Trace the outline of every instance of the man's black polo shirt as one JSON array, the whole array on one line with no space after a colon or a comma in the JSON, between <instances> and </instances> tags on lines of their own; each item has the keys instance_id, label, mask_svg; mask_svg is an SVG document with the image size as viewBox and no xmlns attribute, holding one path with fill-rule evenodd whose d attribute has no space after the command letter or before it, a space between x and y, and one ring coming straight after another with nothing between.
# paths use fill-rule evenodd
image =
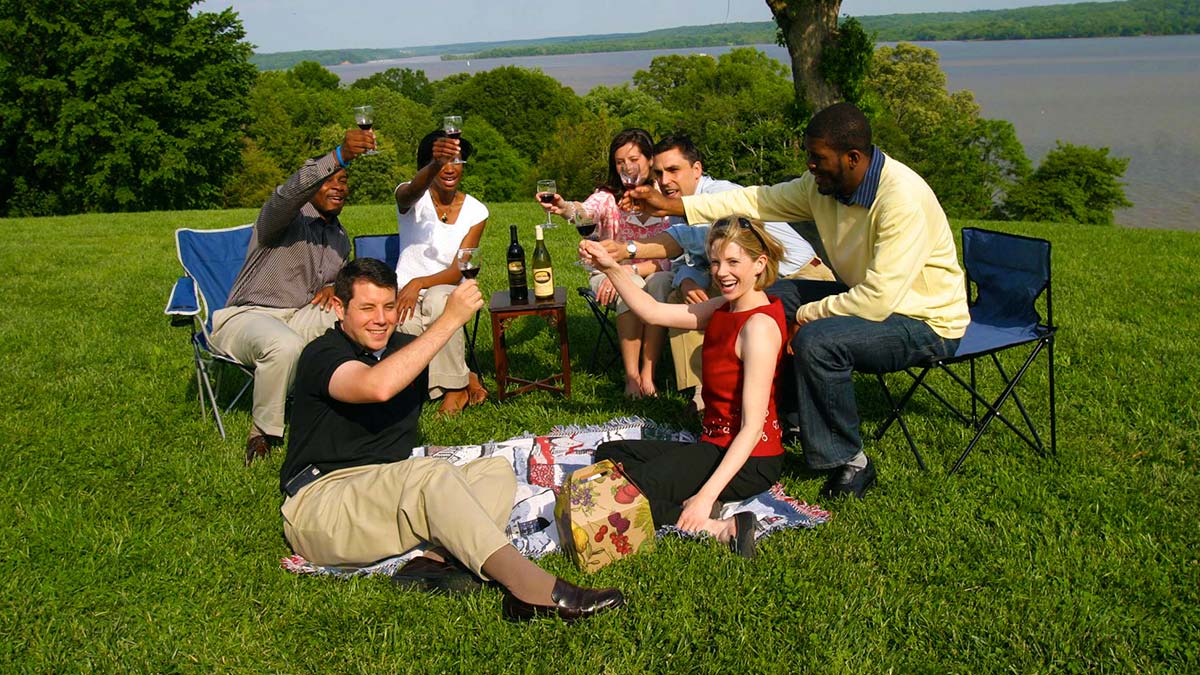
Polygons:
<instances>
[{"instance_id":1,"label":"man's black polo shirt","mask_svg":"<svg viewBox=\"0 0 1200 675\"><path fill-rule=\"evenodd\" d=\"M396 396L387 402L371 404L351 404L335 400L329 395L328 386L333 373L344 363L355 359L373 367L380 359L345 336L339 324L307 345L298 360L294 389L294 401L287 454L281 472L281 490L288 480L309 464L317 466L323 473L347 467L400 461L410 457L412 448L419 444L418 422L422 404L427 394L427 370ZM383 358L417 338L396 332L390 339Z\"/></svg>"}]
</instances>

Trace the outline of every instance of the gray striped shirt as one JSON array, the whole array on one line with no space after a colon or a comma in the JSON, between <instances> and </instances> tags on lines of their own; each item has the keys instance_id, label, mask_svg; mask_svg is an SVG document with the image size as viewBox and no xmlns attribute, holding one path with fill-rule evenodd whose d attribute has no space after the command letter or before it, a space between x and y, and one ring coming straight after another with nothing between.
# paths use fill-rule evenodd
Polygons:
<instances>
[{"instance_id":1,"label":"gray striped shirt","mask_svg":"<svg viewBox=\"0 0 1200 675\"><path fill-rule=\"evenodd\" d=\"M340 168L333 152L314 160L310 159L282 185L278 186L259 213L244 264L229 294L227 306L249 305L278 308L303 308L322 287L332 282L350 254L350 240L337 218L327 223L308 201L326 179Z\"/></svg>"}]
</instances>

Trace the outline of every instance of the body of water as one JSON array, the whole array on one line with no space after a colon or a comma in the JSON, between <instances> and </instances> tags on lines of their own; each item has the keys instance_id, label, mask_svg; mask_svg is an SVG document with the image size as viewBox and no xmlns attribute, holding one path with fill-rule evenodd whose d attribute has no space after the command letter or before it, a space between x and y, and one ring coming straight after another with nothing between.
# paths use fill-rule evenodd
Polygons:
<instances>
[{"instance_id":1,"label":"body of water","mask_svg":"<svg viewBox=\"0 0 1200 675\"><path fill-rule=\"evenodd\" d=\"M1125 177L1127 195L1135 206L1116 212L1117 223L1132 227L1200 230L1200 82L1200 36L1181 36L980 42L942 42L920 43L939 52L950 90L968 89L974 92L985 117L1012 121L1030 159L1036 164L1058 141L1110 148L1112 155L1131 159ZM479 72L507 64L539 69L582 94L597 85L613 85L631 81L634 71L647 68L654 57L667 54L707 53L717 56L730 50L720 47L455 61L442 61L433 56L330 67L345 83L396 66L423 70L432 81L459 72ZM784 63L789 63L786 50L774 44L756 47Z\"/></svg>"}]
</instances>

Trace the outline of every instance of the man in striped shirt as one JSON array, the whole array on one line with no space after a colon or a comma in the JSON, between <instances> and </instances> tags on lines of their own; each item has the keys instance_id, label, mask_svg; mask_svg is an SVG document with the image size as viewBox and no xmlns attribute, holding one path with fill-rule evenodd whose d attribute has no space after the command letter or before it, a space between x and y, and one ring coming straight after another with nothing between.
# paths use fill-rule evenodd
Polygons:
<instances>
[{"instance_id":1,"label":"man in striped shirt","mask_svg":"<svg viewBox=\"0 0 1200 675\"><path fill-rule=\"evenodd\" d=\"M248 466L255 457L266 455L283 436L285 399L293 380L296 362L304 345L333 326L336 317L332 311L333 281L350 254L350 241L338 218L348 194L346 167L355 157L375 147L374 132L355 129L346 131L343 143L327 154L309 160L282 185L277 187L258 215L245 260L224 307L213 314L212 347L255 369L252 416L254 420L247 437L245 461Z\"/></svg>"}]
</instances>

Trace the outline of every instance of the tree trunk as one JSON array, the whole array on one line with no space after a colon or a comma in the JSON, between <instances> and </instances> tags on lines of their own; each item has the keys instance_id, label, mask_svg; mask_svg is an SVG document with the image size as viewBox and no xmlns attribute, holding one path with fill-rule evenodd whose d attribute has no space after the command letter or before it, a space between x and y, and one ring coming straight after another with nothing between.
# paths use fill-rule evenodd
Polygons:
<instances>
[{"instance_id":1,"label":"tree trunk","mask_svg":"<svg viewBox=\"0 0 1200 675\"><path fill-rule=\"evenodd\" d=\"M835 38L841 0L766 0L784 36L792 63L792 71L797 100L805 102L814 113L845 98L837 86L827 81L820 68L822 50Z\"/></svg>"}]
</instances>

